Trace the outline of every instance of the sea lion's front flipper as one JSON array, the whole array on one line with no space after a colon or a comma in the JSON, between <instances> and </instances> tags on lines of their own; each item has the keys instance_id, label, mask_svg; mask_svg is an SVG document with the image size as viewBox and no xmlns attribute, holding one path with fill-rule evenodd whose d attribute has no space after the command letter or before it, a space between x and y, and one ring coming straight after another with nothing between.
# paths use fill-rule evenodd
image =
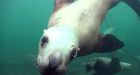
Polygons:
<instances>
[{"instance_id":1,"label":"sea lion's front flipper","mask_svg":"<svg viewBox=\"0 0 140 75\"><path fill-rule=\"evenodd\" d=\"M55 0L54 4L55 6L54 7L54 11L56 11L63 7L64 6L69 4L73 2L75 0Z\"/></svg>"},{"instance_id":2,"label":"sea lion's front flipper","mask_svg":"<svg viewBox=\"0 0 140 75\"><path fill-rule=\"evenodd\" d=\"M102 53L111 52L119 49L123 47L124 47L124 43L118 39L118 38L111 34L108 34L104 35L99 35L98 38L99 38L97 43L94 47L93 52Z\"/></svg>"},{"instance_id":3,"label":"sea lion's front flipper","mask_svg":"<svg viewBox=\"0 0 140 75\"><path fill-rule=\"evenodd\" d=\"M140 8L139 10L140 6L140 0L121 0L130 6L138 15L140 18Z\"/></svg>"},{"instance_id":4,"label":"sea lion's front flipper","mask_svg":"<svg viewBox=\"0 0 140 75\"><path fill-rule=\"evenodd\" d=\"M112 1L111 5L109 9L111 9L121 2L121 0L112 0Z\"/></svg>"}]
</instances>

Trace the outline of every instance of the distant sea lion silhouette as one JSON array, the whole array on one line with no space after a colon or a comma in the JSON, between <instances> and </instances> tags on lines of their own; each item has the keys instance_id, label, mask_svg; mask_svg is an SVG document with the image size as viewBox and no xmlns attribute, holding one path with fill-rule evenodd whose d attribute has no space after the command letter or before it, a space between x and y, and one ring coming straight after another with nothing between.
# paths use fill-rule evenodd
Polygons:
<instances>
[{"instance_id":1,"label":"distant sea lion silhouette","mask_svg":"<svg viewBox=\"0 0 140 75\"><path fill-rule=\"evenodd\" d=\"M122 62L116 57L111 58L107 57L96 57L94 58L90 61L84 64L84 65L86 68L86 72L95 71L95 74L93 75L113 75L119 72L123 71L127 71L131 70L131 64L124 62Z\"/></svg>"},{"instance_id":2,"label":"distant sea lion silhouette","mask_svg":"<svg viewBox=\"0 0 140 75\"><path fill-rule=\"evenodd\" d=\"M60 75L65 74L66 70L67 70L67 66L71 60L77 56L81 56L89 54L93 52L97 52L102 53L107 52L114 51L124 46L123 42L119 40L114 36L110 34L106 35L102 35L98 33L99 28L102 21L105 15L113 2L114 4L114 0L55 0L55 4L54 11L51 17L50 18L48 25L48 28L44 30L43 36L41 38L39 45L39 52L37 60L38 67L42 75Z\"/></svg>"}]
</instances>

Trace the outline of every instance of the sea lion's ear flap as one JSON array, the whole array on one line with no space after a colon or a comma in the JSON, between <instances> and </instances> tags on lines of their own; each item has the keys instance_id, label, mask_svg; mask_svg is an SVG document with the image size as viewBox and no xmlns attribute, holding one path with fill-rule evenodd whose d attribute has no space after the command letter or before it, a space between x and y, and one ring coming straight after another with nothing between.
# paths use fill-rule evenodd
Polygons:
<instances>
[{"instance_id":1,"label":"sea lion's ear flap","mask_svg":"<svg viewBox=\"0 0 140 75\"><path fill-rule=\"evenodd\" d=\"M71 55L73 56L71 57L77 57L77 54L80 49L81 48L75 47L74 47Z\"/></svg>"},{"instance_id":2,"label":"sea lion's ear flap","mask_svg":"<svg viewBox=\"0 0 140 75\"><path fill-rule=\"evenodd\" d=\"M70 53L70 60L74 59L73 58L77 57L78 52L80 49L80 48L73 46L72 47L72 51Z\"/></svg>"}]
</instances>

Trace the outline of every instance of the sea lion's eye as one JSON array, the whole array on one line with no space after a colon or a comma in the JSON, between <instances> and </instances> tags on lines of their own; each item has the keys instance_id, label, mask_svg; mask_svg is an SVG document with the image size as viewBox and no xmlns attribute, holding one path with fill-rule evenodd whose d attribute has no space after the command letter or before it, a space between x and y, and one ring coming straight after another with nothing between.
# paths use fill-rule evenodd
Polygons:
<instances>
[{"instance_id":1,"label":"sea lion's eye","mask_svg":"<svg viewBox=\"0 0 140 75\"><path fill-rule=\"evenodd\" d=\"M41 40L41 46L42 46L46 43L48 43L48 37L43 36Z\"/></svg>"}]
</instances>

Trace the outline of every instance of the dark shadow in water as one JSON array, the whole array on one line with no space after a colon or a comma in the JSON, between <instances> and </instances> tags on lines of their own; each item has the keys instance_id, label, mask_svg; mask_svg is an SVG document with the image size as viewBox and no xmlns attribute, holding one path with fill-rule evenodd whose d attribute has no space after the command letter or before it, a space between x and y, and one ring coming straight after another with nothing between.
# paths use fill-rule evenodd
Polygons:
<instances>
[{"instance_id":1,"label":"dark shadow in water","mask_svg":"<svg viewBox=\"0 0 140 75\"><path fill-rule=\"evenodd\" d=\"M133 8L133 9L139 16L140 18L140 1L138 0L122 0L127 4L132 8Z\"/></svg>"}]
</instances>

